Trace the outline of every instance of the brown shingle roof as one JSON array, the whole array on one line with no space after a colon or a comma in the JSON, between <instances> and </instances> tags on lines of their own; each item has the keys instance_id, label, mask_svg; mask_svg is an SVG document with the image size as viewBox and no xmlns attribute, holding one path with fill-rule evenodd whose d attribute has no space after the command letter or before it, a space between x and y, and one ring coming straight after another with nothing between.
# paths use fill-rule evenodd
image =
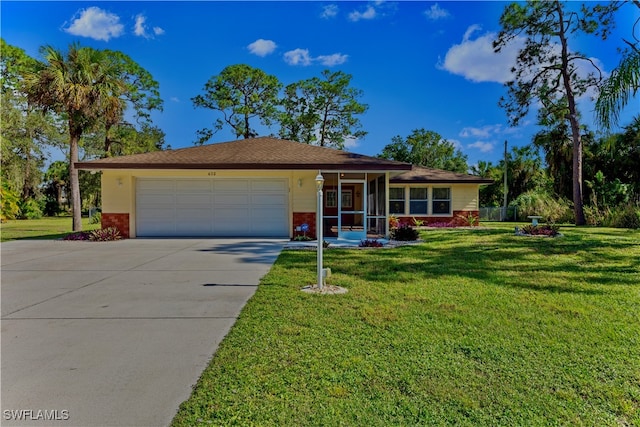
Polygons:
<instances>
[{"instance_id":1,"label":"brown shingle roof","mask_svg":"<svg viewBox=\"0 0 640 427\"><path fill-rule=\"evenodd\" d=\"M485 184L489 184L494 182L493 180L472 175L464 174L441 170L416 166L412 166L412 170L390 178L390 183L400 184L421 183L462 183Z\"/></svg>"},{"instance_id":2,"label":"brown shingle roof","mask_svg":"<svg viewBox=\"0 0 640 427\"><path fill-rule=\"evenodd\" d=\"M108 158L76 163L77 169L248 169L286 169L361 170L400 171L412 169L410 164L398 162L317 146L269 137L254 138L179 149Z\"/></svg>"}]
</instances>

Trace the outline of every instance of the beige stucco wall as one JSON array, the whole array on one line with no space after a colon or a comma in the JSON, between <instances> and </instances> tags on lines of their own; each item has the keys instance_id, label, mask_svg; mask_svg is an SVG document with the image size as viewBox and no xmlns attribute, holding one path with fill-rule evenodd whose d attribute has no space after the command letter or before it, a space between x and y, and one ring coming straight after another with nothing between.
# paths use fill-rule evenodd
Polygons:
<instances>
[{"instance_id":1,"label":"beige stucco wall","mask_svg":"<svg viewBox=\"0 0 640 427\"><path fill-rule=\"evenodd\" d=\"M455 211L461 210L466 211L473 211L479 209L479 184L451 184L452 198L452 209Z\"/></svg>"}]
</instances>

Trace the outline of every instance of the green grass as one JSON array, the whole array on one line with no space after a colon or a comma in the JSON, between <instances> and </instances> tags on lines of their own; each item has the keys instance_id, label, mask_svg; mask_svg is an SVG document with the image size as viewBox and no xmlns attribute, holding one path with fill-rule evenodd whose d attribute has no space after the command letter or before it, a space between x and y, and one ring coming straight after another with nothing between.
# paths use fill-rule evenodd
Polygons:
<instances>
[{"instance_id":1,"label":"green grass","mask_svg":"<svg viewBox=\"0 0 640 427\"><path fill-rule=\"evenodd\" d=\"M61 238L72 232L72 217L46 217L41 219L27 220L11 220L4 222L0 226L0 241L5 241L25 239L56 239ZM83 230L92 230L100 227L100 224L89 224L89 218L82 218Z\"/></svg>"},{"instance_id":2,"label":"green grass","mask_svg":"<svg viewBox=\"0 0 640 427\"><path fill-rule=\"evenodd\" d=\"M315 252L284 251L221 345L194 390L173 421L174 426L213 425L306 425L329 426L448 425L491 426L570 425L601 426L640 425L640 231L567 227L560 230L566 235L557 239L514 237L511 225L474 230L432 230L423 232L424 244L379 250L327 250L324 260L334 273L329 283L350 289L346 295L322 296L300 292L301 287L315 282Z\"/></svg>"}]
</instances>

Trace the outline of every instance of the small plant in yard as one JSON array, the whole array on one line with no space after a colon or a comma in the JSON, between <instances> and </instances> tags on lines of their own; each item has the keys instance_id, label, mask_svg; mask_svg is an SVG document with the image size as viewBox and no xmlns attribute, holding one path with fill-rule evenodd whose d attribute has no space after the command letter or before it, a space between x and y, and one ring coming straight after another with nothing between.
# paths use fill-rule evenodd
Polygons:
<instances>
[{"instance_id":1,"label":"small plant in yard","mask_svg":"<svg viewBox=\"0 0 640 427\"><path fill-rule=\"evenodd\" d=\"M79 231L81 232L76 232L69 234L64 237L63 236L63 240L68 241L88 241L89 239L90 232L86 231Z\"/></svg>"},{"instance_id":2,"label":"small plant in yard","mask_svg":"<svg viewBox=\"0 0 640 427\"><path fill-rule=\"evenodd\" d=\"M456 216L455 220L453 222L458 226L467 226L471 227L476 226L479 224L479 218L472 213L470 212L466 215L460 214Z\"/></svg>"},{"instance_id":3,"label":"small plant in yard","mask_svg":"<svg viewBox=\"0 0 640 427\"><path fill-rule=\"evenodd\" d=\"M109 228L95 230L91 231L89 237L89 241L111 241L122 240L122 236L119 231L116 227L107 227Z\"/></svg>"},{"instance_id":4,"label":"small plant in yard","mask_svg":"<svg viewBox=\"0 0 640 427\"><path fill-rule=\"evenodd\" d=\"M523 226L520 230L519 234L526 235L530 235L545 236L554 237L559 235L559 227L555 225L536 225L536 226L529 224L530 225Z\"/></svg>"},{"instance_id":5,"label":"small plant in yard","mask_svg":"<svg viewBox=\"0 0 640 427\"><path fill-rule=\"evenodd\" d=\"M397 217L393 215L390 215L389 218L389 226L392 230L398 227L399 225L399 221Z\"/></svg>"},{"instance_id":6,"label":"small plant in yard","mask_svg":"<svg viewBox=\"0 0 640 427\"><path fill-rule=\"evenodd\" d=\"M98 242L122 240L122 236L119 231L116 227L110 227L103 229L99 229L91 231L84 231L72 233L64 237L63 240L72 241L94 241Z\"/></svg>"},{"instance_id":7,"label":"small plant in yard","mask_svg":"<svg viewBox=\"0 0 640 427\"><path fill-rule=\"evenodd\" d=\"M298 235L293 238L294 241L309 241L314 240L308 236L304 235Z\"/></svg>"},{"instance_id":8,"label":"small plant in yard","mask_svg":"<svg viewBox=\"0 0 640 427\"><path fill-rule=\"evenodd\" d=\"M422 227L426 221L418 219L414 217L412 217L412 221L414 226L417 227Z\"/></svg>"},{"instance_id":9,"label":"small plant in yard","mask_svg":"<svg viewBox=\"0 0 640 427\"><path fill-rule=\"evenodd\" d=\"M364 240L361 240L359 247L372 247L374 248L383 247L382 243L375 239L368 239Z\"/></svg>"},{"instance_id":10,"label":"small plant in yard","mask_svg":"<svg viewBox=\"0 0 640 427\"><path fill-rule=\"evenodd\" d=\"M90 219L90 224L100 224L101 222L101 216L102 216L101 212L97 212L93 214Z\"/></svg>"},{"instance_id":11,"label":"small plant in yard","mask_svg":"<svg viewBox=\"0 0 640 427\"><path fill-rule=\"evenodd\" d=\"M413 241L417 240L419 236L419 232L410 225L408 224L401 224L396 228L391 231L391 239L399 241Z\"/></svg>"}]
</instances>

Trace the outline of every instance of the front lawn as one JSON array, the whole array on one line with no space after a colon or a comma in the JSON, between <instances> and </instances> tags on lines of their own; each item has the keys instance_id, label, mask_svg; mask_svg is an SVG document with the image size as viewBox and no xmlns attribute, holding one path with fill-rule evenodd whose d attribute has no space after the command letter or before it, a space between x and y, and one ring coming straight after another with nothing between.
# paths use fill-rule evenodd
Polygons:
<instances>
[{"instance_id":1,"label":"front lawn","mask_svg":"<svg viewBox=\"0 0 640 427\"><path fill-rule=\"evenodd\" d=\"M40 219L26 220L9 220L0 224L0 242L22 239L54 239L61 238L72 232L72 217L44 217ZM100 224L90 224L89 218L82 218L83 230L92 230L100 227Z\"/></svg>"},{"instance_id":2,"label":"front lawn","mask_svg":"<svg viewBox=\"0 0 640 427\"><path fill-rule=\"evenodd\" d=\"M334 271L329 283L349 288L348 294L330 296L301 293L300 288L315 281L315 251L284 251L221 345L194 390L173 421L174 426L211 425L345 425L368 426L409 425L564 425L613 426L640 425L640 232L615 229L563 227L561 238L521 237L513 235L513 226L497 226L487 229L422 231L423 244L392 249L346 250L326 250L324 263Z\"/></svg>"}]
</instances>

